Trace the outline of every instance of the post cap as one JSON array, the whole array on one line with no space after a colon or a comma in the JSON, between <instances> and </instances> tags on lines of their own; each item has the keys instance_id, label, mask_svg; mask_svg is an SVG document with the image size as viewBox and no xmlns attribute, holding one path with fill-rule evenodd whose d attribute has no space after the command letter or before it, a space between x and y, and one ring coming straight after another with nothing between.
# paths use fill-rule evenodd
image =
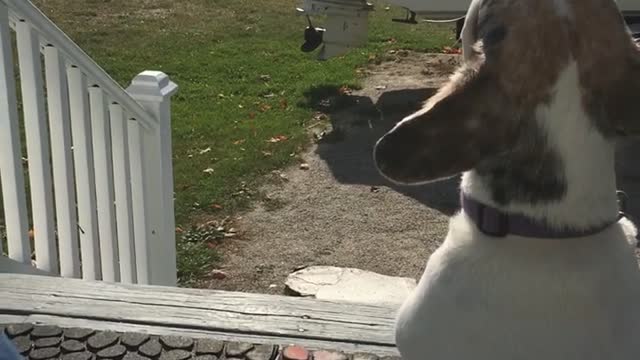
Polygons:
<instances>
[{"instance_id":1,"label":"post cap","mask_svg":"<svg viewBox=\"0 0 640 360\"><path fill-rule=\"evenodd\" d=\"M147 70L137 75L132 81L127 90L136 100L149 101L162 101L170 97L176 93L178 89L178 85L169 79L168 75L159 71L151 71Z\"/></svg>"}]
</instances>

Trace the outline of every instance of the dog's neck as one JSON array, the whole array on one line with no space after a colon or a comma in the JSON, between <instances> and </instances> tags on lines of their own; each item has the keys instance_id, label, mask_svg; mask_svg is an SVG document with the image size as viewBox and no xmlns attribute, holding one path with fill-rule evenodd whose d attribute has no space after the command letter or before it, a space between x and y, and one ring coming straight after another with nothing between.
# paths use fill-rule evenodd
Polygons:
<instances>
[{"instance_id":1,"label":"dog's neck","mask_svg":"<svg viewBox=\"0 0 640 360\"><path fill-rule=\"evenodd\" d=\"M519 213L547 223L552 227L566 227L579 230L601 225L612 221L618 214L614 165L615 146L612 140L605 138L596 128L583 109L579 88L578 76L575 63L571 63L560 75L552 99L548 104L539 106L535 114L538 126L537 133L524 134L523 140L529 142L522 151L512 153L486 163L463 175L461 190L477 200L509 213Z\"/></svg>"}]
</instances>

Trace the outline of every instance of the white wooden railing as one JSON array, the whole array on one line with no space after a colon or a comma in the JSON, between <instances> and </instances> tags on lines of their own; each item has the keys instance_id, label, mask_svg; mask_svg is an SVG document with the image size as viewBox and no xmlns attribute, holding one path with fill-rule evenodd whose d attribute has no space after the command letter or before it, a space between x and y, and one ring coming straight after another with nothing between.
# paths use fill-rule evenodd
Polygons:
<instances>
[{"instance_id":1,"label":"white wooden railing","mask_svg":"<svg viewBox=\"0 0 640 360\"><path fill-rule=\"evenodd\" d=\"M40 270L59 276L116 282L167 285L176 285L176 271L171 140L170 98L178 88L163 72L146 71L136 76L126 92L101 68L28 0L0 0L0 176L9 258L19 263L32 264L31 241L35 248L35 266ZM27 190L22 160L28 158ZM26 155L21 145L21 129L25 129ZM19 114L18 84L24 110ZM33 230L32 242L29 231L31 225ZM31 206L27 206L28 192Z\"/></svg>"}]
</instances>

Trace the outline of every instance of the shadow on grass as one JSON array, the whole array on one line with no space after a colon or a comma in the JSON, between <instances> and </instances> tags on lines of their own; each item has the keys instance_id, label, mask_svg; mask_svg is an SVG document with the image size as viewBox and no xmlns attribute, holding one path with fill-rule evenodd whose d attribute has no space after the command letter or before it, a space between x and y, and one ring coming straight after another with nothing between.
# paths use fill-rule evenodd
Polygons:
<instances>
[{"instance_id":1,"label":"shadow on grass","mask_svg":"<svg viewBox=\"0 0 640 360\"><path fill-rule=\"evenodd\" d=\"M398 186L383 178L378 172L373 162L372 151L376 141L402 119L421 108L423 102L435 93L435 89L416 89L391 91L383 93L375 104L370 97L341 94L339 87L328 85L309 89L305 94L307 101L304 105L330 115L333 131L319 142L316 152L328 165L339 183L389 187L447 215L453 215L458 208L458 192L459 176L431 184L416 186ZM640 150L640 140L625 140L618 145L616 161L616 169L618 188L626 192L629 198L627 213L640 225L640 165L638 161Z\"/></svg>"},{"instance_id":2,"label":"shadow on grass","mask_svg":"<svg viewBox=\"0 0 640 360\"><path fill-rule=\"evenodd\" d=\"M377 140L398 122L421 107L423 102L435 93L435 89L419 89L390 91L382 94L375 104L370 97L341 94L340 89L334 86L320 86L308 90L305 94L307 101L305 105L330 115L333 131L319 142L316 152L328 165L337 181L341 183L365 185L377 187L385 186L414 199L429 207L451 216L458 208L457 188L460 178L454 178L426 185L414 186L401 186L391 183L379 174L373 162L372 151Z\"/></svg>"}]
</instances>

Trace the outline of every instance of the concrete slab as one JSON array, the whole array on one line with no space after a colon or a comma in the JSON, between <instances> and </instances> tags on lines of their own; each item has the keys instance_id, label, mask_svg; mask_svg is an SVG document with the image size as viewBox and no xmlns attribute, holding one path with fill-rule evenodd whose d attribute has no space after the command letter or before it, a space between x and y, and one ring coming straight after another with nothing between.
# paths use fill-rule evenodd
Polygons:
<instances>
[{"instance_id":1,"label":"concrete slab","mask_svg":"<svg viewBox=\"0 0 640 360\"><path fill-rule=\"evenodd\" d=\"M297 271L289 275L286 281L287 288L300 296L313 297L322 300L341 301L368 304L401 304L413 290L417 284L415 279L388 276L369 271L351 268L345 268L326 266L312 266Z\"/></svg>"}]
</instances>

